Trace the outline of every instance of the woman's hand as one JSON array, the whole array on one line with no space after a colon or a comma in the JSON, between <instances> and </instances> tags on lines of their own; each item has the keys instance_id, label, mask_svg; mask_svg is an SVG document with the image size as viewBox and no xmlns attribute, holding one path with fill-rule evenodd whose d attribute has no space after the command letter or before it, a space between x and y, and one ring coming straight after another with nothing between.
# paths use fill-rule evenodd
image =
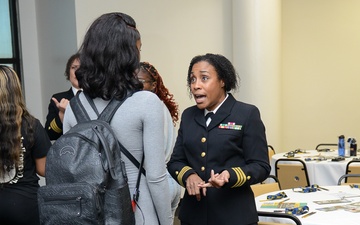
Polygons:
<instances>
[{"instance_id":1,"label":"woman's hand","mask_svg":"<svg viewBox=\"0 0 360 225\"><path fill-rule=\"evenodd\" d=\"M189 195L195 195L198 201L202 200L201 199L200 190L202 188L198 186L206 183L195 173L189 176L186 181L186 188Z\"/></svg>"},{"instance_id":2,"label":"woman's hand","mask_svg":"<svg viewBox=\"0 0 360 225\"><path fill-rule=\"evenodd\" d=\"M225 170L219 174L217 172L215 175L214 170L211 170L211 176L208 181L208 183L202 184L197 185L204 190L203 191L204 196L206 196L206 188L211 187L219 188L223 186L224 184L229 182L230 174L227 170Z\"/></svg>"},{"instance_id":3,"label":"woman's hand","mask_svg":"<svg viewBox=\"0 0 360 225\"><path fill-rule=\"evenodd\" d=\"M52 99L56 106L59 110L59 117L62 122L63 122L64 113L67 106L69 102L69 100L65 98L62 98L60 102L58 102L56 98L53 97Z\"/></svg>"}]
</instances>

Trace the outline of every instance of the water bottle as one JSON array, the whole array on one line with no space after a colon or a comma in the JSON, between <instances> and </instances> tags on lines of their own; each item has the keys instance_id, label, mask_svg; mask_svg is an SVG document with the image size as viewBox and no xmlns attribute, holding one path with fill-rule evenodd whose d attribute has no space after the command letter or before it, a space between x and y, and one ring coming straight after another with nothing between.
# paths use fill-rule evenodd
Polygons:
<instances>
[{"instance_id":1,"label":"water bottle","mask_svg":"<svg viewBox=\"0 0 360 225\"><path fill-rule=\"evenodd\" d=\"M354 138L349 138L348 140L350 152L350 156L357 156L357 146L356 139Z\"/></svg>"},{"instance_id":2,"label":"water bottle","mask_svg":"<svg viewBox=\"0 0 360 225\"><path fill-rule=\"evenodd\" d=\"M344 138L345 139L344 135L340 135L339 137L338 148L338 156L341 157L345 157L345 142Z\"/></svg>"}]
</instances>

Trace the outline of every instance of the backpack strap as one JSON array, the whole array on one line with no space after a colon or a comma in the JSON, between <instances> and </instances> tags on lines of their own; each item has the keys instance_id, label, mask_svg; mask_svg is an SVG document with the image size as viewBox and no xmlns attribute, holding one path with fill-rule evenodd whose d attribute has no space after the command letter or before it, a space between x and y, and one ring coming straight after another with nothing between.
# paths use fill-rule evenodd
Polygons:
<instances>
[{"instance_id":1,"label":"backpack strap","mask_svg":"<svg viewBox=\"0 0 360 225\"><path fill-rule=\"evenodd\" d=\"M90 120L90 118L85 109L79 98L79 96L82 91L78 91L74 97L70 100L70 105L73 111L73 115L74 114L77 121L79 123L85 122Z\"/></svg>"},{"instance_id":2,"label":"backpack strap","mask_svg":"<svg viewBox=\"0 0 360 225\"><path fill-rule=\"evenodd\" d=\"M111 120L113 116L116 112L117 110L126 99L132 95L132 93L130 93L124 97L121 101L119 101L113 98L110 102L105 108L101 114L100 115L96 107L92 98L86 94L84 92L84 95L86 98L88 102L98 117L98 118L107 122L110 123ZM75 98L71 99L70 104L75 116L78 123L85 122L91 120L83 105L80 100L79 96L82 91L78 91L74 97Z\"/></svg>"},{"instance_id":3,"label":"backpack strap","mask_svg":"<svg viewBox=\"0 0 360 225\"><path fill-rule=\"evenodd\" d=\"M139 165L142 169L142 170L141 170L139 170L137 178L136 186L133 194L132 204L133 212L135 212L135 207L138 206L138 201L140 193L139 187L140 183L141 173L143 169L145 171L143 168L144 159L144 155L142 158L141 164ZM139 162L136 160L135 158L136 162Z\"/></svg>"},{"instance_id":4,"label":"backpack strap","mask_svg":"<svg viewBox=\"0 0 360 225\"><path fill-rule=\"evenodd\" d=\"M113 98L105 108L100 115L93 101L89 96L84 93L85 96L90 105L98 116L98 120L99 119L103 120L109 123L116 112L117 110L128 97L132 96L133 92L130 92L121 100L120 101ZM90 118L85 109L79 98L81 91L78 91L76 95L75 95L73 99L71 99L70 104L75 116L78 123L85 122L90 120ZM142 167L137 159L118 141L119 144L122 152L141 172L144 176L146 176L146 172L144 168Z\"/></svg>"},{"instance_id":5,"label":"backpack strap","mask_svg":"<svg viewBox=\"0 0 360 225\"><path fill-rule=\"evenodd\" d=\"M122 153L139 169L140 169L141 173L145 176L146 176L146 172L145 170L139 162L125 147L119 142L121 149ZM143 157L144 159L144 156ZM143 162L143 159L142 160Z\"/></svg>"},{"instance_id":6,"label":"backpack strap","mask_svg":"<svg viewBox=\"0 0 360 225\"><path fill-rule=\"evenodd\" d=\"M111 120L113 116L122 103L129 97L134 93L131 92L128 94L120 101L113 99L110 102L102 112L99 116L99 119L101 119L110 123ZM146 176L146 172L145 170L136 158L119 142L119 144L121 148L122 153L140 170L143 175Z\"/></svg>"},{"instance_id":7,"label":"backpack strap","mask_svg":"<svg viewBox=\"0 0 360 225\"><path fill-rule=\"evenodd\" d=\"M100 116L93 101L89 96L85 95L89 103L94 110L97 114L99 119L106 121L109 123L116 112L117 110L128 97L132 96L133 92L130 92L121 100L112 99L106 107L101 113ZM141 172L144 176L146 176L146 172L142 165L140 165L139 161L118 141L119 144L122 152Z\"/></svg>"},{"instance_id":8,"label":"backpack strap","mask_svg":"<svg viewBox=\"0 0 360 225\"><path fill-rule=\"evenodd\" d=\"M102 111L100 115L99 115L97 110L93 110L97 113L98 116L98 119L105 121L109 123L119 107L120 107L125 100L133 94L131 93L126 96L121 100L120 101L113 98L110 101L103 111ZM95 107L96 108L94 103L92 99L90 98L91 103L89 103L94 105L91 107ZM89 99L88 100L89 102Z\"/></svg>"},{"instance_id":9,"label":"backpack strap","mask_svg":"<svg viewBox=\"0 0 360 225\"><path fill-rule=\"evenodd\" d=\"M88 102L98 117L99 117L99 113L92 99L91 98L91 97L84 93L84 95L86 98Z\"/></svg>"}]
</instances>

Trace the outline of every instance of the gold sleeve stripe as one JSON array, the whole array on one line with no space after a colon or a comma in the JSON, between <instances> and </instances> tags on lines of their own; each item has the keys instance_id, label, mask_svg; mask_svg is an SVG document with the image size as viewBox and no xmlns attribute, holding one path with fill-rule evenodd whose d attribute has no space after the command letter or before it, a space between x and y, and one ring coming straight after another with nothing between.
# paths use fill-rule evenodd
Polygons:
<instances>
[{"instance_id":1,"label":"gold sleeve stripe","mask_svg":"<svg viewBox=\"0 0 360 225\"><path fill-rule=\"evenodd\" d=\"M183 175L188 171L192 169L191 167L187 166L186 166L182 168L177 177L178 181L181 186L185 187L185 186L182 180L183 180Z\"/></svg>"},{"instance_id":2,"label":"gold sleeve stripe","mask_svg":"<svg viewBox=\"0 0 360 225\"><path fill-rule=\"evenodd\" d=\"M247 180L246 176L243 171L242 171L240 167L236 167L232 168L235 173L237 177L237 182L231 187L233 188L242 186L246 181Z\"/></svg>"},{"instance_id":3,"label":"gold sleeve stripe","mask_svg":"<svg viewBox=\"0 0 360 225\"><path fill-rule=\"evenodd\" d=\"M51 129L55 131L57 133L62 133L62 129L58 127L58 125L56 123L55 118L51 121L49 129Z\"/></svg>"}]
</instances>

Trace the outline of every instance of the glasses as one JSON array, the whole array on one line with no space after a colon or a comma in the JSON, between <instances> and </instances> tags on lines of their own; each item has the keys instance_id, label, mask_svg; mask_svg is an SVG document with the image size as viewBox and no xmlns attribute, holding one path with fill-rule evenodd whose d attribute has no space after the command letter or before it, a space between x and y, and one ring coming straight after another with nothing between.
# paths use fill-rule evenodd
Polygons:
<instances>
[{"instance_id":1,"label":"glasses","mask_svg":"<svg viewBox=\"0 0 360 225\"><path fill-rule=\"evenodd\" d=\"M145 83L152 83L153 81L141 79L138 79L140 82L144 84Z\"/></svg>"}]
</instances>

